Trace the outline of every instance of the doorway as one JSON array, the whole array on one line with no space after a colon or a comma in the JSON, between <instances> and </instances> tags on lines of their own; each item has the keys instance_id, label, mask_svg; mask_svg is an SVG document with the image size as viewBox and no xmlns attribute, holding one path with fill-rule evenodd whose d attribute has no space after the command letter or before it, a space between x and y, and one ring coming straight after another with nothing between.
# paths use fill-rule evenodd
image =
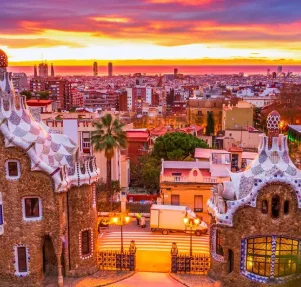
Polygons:
<instances>
[{"instance_id":1,"label":"doorway","mask_svg":"<svg viewBox=\"0 0 301 287\"><path fill-rule=\"evenodd\" d=\"M44 238L43 251L43 270L44 276L57 276L57 258L55 253L53 244L51 239L50 236L46 235Z\"/></svg>"}]
</instances>

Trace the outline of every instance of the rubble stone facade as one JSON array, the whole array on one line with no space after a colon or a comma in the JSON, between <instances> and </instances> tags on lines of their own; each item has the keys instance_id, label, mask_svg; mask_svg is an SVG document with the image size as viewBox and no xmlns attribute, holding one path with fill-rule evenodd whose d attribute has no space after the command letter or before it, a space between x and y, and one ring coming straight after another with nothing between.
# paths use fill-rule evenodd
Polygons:
<instances>
[{"instance_id":1,"label":"rubble stone facade","mask_svg":"<svg viewBox=\"0 0 301 287\"><path fill-rule=\"evenodd\" d=\"M0 249L0 287L29 286L42 286L43 279L48 276L58 276L58 286L63 286L63 276L82 276L96 271L97 214L95 200L95 183L98 178L98 172L94 158L84 162L80 162L77 146L71 139L64 135L52 132L49 128L34 119L24 102L24 98L15 95L11 80L11 74L6 71L7 63L7 58L4 52L0 49L0 58L5 60L0 61Z\"/></svg>"}]
</instances>

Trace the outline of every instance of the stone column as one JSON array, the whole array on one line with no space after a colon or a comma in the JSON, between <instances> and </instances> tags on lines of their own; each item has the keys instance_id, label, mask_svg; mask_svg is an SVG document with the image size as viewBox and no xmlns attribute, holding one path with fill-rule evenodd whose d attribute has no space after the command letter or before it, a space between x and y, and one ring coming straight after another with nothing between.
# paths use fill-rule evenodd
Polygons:
<instances>
[{"instance_id":1,"label":"stone column","mask_svg":"<svg viewBox=\"0 0 301 287\"><path fill-rule=\"evenodd\" d=\"M61 257L61 253L59 254L57 254L57 263L58 279L58 285L59 287L63 287L63 277L62 272Z\"/></svg>"}]
</instances>

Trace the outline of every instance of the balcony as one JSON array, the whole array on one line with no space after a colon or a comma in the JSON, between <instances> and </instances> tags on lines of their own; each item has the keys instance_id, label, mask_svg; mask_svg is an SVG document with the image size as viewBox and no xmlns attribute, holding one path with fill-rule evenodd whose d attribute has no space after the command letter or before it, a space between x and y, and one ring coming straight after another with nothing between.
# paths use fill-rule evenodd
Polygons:
<instances>
[{"instance_id":1,"label":"balcony","mask_svg":"<svg viewBox=\"0 0 301 287\"><path fill-rule=\"evenodd\" d=\"M181 176L162 176L161 174L160 181L161 182L166 182L185 183L209 183L214 184L218 183L223 182L223 180L222 178L214 177L207 177Z\"/></svg>"}]
</instances>

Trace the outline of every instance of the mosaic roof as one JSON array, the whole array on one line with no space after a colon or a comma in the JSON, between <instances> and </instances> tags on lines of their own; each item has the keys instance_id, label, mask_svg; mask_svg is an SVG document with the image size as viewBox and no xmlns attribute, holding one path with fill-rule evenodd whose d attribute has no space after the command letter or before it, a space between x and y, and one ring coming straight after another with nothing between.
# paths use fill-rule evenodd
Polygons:
<instances>
[{"instance_id":1,"label":"mosaic roof","mask_svg":"<svg viewBox=\"0 0 301 287\"><path fill-rule=\"evenodd\" d=\"M85 173L78 174L76 158L78 150L77 144L72 139L65 135L52 132L45 124L41 122L37 116L34 117L26 104L24 96L16 96L11 79L11 73L7 73L6 68L0 72L0 129L5 138L5 147L18 146L26 150L31 159L31 166L32 170L44 170L56 178L56 188L62 190L66 187L72 184L72 178L65 168L74 170L74 181L79 185L86 182L88 177L90 182L93 177L97 178L97 170L94 159L92 163L83 163L88 166L85 169ZM0 49L0 67L1 65L1 56L4 52Z\"/></svg>"}]
</instances>

